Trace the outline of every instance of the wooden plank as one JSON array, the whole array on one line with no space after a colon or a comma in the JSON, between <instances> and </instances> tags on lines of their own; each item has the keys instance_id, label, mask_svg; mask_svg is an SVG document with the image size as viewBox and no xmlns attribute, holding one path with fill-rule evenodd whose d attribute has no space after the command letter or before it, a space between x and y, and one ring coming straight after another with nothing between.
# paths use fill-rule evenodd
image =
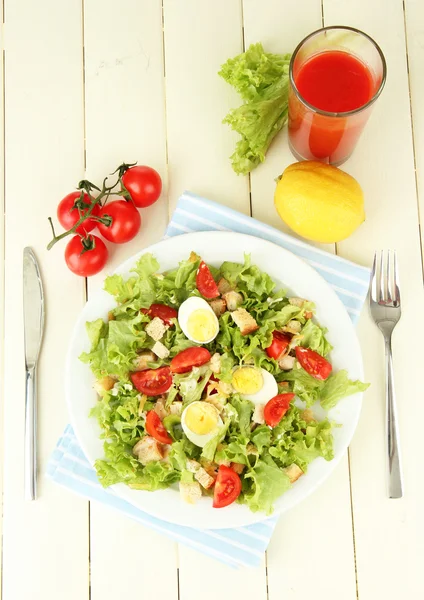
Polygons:
<instances>
[{"instance_id":1,"label":"wooden plank","mask_svg":"<svg viewBox=\"0 0 424 600\"><path fill-rule=\"evenodd\" d=\"M63 364L73 323L82 306L84 286L65 267L62 247L47 253L46 247L50 234L46 216L55 214L57 203L79 180L83 171L81 6L71 0L58 3L53 0L41 0L36 3L26 0L6 1L5 46L6 181L5 258L5 379L4 418L7 423L4 433L4 451L3 594L10 600L25 598L48 600L56 598L59 590L62 600L88 599L88 503L48 482L44 475L48 459L68 419L63 390ZM34 502L25 502L23 498L24 367L22 305L22 252L25 245L32 245L40 262L44 283L47 309L45 334L39 372L39 499Z\"/></svg>"},{"instance_id":2,"label":"wooden plank","mask_svg":"<svg viewBox=\"0 0 424 600\"><path fill-rule=\"evenodd\" d=\"M422 463L412 433L424 416L424 408L417 395L420 384L421 361L418 353L410 350L424 336L424 322L416 316L421 314L424 299L423 294L421 259L405 46L403 6L401 1L388 3L383 0L377 0L371 4L364 0L352 4L324 0L324 14L326 25L345 23L365 31L379 42L388 62L387 84L353 156L343 167L357 178L365 191L367 220L353 236L338 246L341 255L364 264L370 264L375 250L382 248L395 248L398 252L401 273L402 317L393 337L394 364L398 402L405 482L405 494L402 500L388 500L386 488L384 392L384 354L382 337L365 310L359 328L367 379L372 384L366 398L360 423L351 448L352 483L359 596L361 600L380 598L394 599L400 597L421 598L424 594L424 585L420 572L424 557L424 519L421 506L424 495L424 482L418 475Z\"/></svg>"},{"instance_id":3,"label":"wooden plank","mask_svg":"<svg viewBox=\"0 0 424 600\"><path fill-rule=\"evenodd\" d=\"M170 179L170 206L174 206L177 197L186 188L248 214L250 209L246 178L236 176L233 172L228 157L233 152L236 138L227 126L221 124L222 118L238 101L236 93L216 75L221 65L228 58L242 51L241 20L240 3L235 1L217 0L213 3L202 0L164 0L165 59L169 173ZM264 566L254 569L233 571L209 558L179 545L180 597L184 600L197 600L200 592L204 600L216 598L216 586L210 585L204 575L212 573L216 581L225 582L225 598L234 596L257 600L266 599L266 582Z\"/></svg>"},{"instance_id":4,"label":"wooden plank","mask_svg":"<svg viewBox=\"0 0 424 600\"><path fill-rule=\"evenodd\" d=\"M166 196L166 171L164 94L162 52L162 17L160 0L141 3L136 0L124 0L117 11L114 0L87 0L85 4L85 87L86 155L87 177L98 182L124 161L150 165L157 169L164 180L164 192L160 200L152 207L142 210L142 230L132 242L119 246L109 245L111 256L105 271L88 281L88 295L102 286L105 275L137 251L161 238L168 219L168 208ZM126 593L143 597L155 592L155 599L176 598L178 593L176 556L176 545L167 539L116 513L97 504L91 504L91 600L108 600ZM157 586L157 568L159 564L166 565L167 576Z\"/></svg>"},{"instance_id":5,"label":"wooden plank","mask_svg":"<svg viewBox=\"0 0 424 600\"><path fill-rule=\"evenodd\" d=\"M348 462L346 456L329 480L313 495L281 519L272 539L267 555L269 600L282 597L293 598L313 596L318 599L336 598L343 589L343 599L350 600L356 598L355 570L353 546ZM274 0L265 4L257 0L244 0L244 28L246 49L251 43L261 41L266 51L280 53L291 52L303 37L321 26L321 4L319 0L301 0L294 11L291 2ZM287 128L285 127L272 144L267 154L266 161L251 173L251 192L253 216L293 235L279 218L273 204L276 177L295 160L289 149L287 141ZM314 539L319 539L320 551L312 544L305 544L305 537L301 532L312 531ZM321 575L328 569L328 564L332 565L331 581ZM334 252L334 245L320 245L330 251ZM332 521L338 525L333 527L329 526ZM305 578L305 567L308 574Z\"/></svg>"}]
</instances>

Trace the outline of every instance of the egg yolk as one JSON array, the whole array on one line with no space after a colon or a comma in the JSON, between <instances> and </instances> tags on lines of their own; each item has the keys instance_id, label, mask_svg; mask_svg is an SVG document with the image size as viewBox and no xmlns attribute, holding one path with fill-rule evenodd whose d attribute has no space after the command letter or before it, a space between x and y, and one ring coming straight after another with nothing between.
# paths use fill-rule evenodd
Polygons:
<instances>
[{"instance_id":1,"label":"egg yolk","mask_svg":"<svg viewBox=\"0 0 424 600\"><path fill-rule=\"evenodd\" d=\"M192 312L188 318L187 327L188 332L192 338L200 342L205 342L213 338L216 332L216 321L212 312L204 309L199 309Z\"/></svg>"},{"instance_id":2,"label":"egg yolk","mask_svg":"<svg viewBox=\"0 0 424 600\"><path fill-rule=\"evenodd\" d=\"M205 435L216 429L218 422L218 417L216 409L211 405L205 402L200 403L196 402L189 406L186 411L185 418L185 425L194 433L200 435Z\"/></svg>"},{"instance_id":3,"label":"egg yolk","mask_svg":"<svg viewBox=\"0 0 424 600\"><path fill-rule=\"evenodd\" d=\"M261 371L253 367L242 367L234 371L232 378L232 384L236 391L242 394L252 395L258 392L263 386L263 377Z\"/></svg>"}]
</instances>

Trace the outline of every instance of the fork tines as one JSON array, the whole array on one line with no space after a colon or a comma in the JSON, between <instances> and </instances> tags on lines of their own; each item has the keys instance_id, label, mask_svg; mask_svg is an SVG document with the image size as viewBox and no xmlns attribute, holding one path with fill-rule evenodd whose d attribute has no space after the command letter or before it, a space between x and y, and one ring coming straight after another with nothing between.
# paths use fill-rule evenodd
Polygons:
<instances>
[{"instance_id":1,"label":"fork tines","mask_svg":"<svg viewBox=\"0 0 424 600\"><path fill-rule=\"evenodd\" d=\"M387 250L387 251L382 250L379 253L375 251L372 271L371 292L371 300L379 304L391 307L400 307L400 301L399 278L396 251Z\"/></svg>"}]
</instances>

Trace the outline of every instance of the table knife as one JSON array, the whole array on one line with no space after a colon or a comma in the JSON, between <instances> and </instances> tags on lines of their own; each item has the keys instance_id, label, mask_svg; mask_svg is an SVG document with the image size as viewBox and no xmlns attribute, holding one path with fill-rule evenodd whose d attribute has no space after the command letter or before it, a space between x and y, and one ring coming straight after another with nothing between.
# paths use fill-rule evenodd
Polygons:
<instances>
[{"instance_id":1,"label":"table knife","mask_svg":"<svg viewBox=\"0 0 424 600\"><path fill-rule=\"evenodd\" d=\"M37 463L37 367L43 334L44 324L44 296L41 275L36 257L31 247L25 247L23 254L23 304L26 382L24 459L25 461L24 488L26 500L35 500L37 494L36 487Z\"/></svg>"}]
</instances>

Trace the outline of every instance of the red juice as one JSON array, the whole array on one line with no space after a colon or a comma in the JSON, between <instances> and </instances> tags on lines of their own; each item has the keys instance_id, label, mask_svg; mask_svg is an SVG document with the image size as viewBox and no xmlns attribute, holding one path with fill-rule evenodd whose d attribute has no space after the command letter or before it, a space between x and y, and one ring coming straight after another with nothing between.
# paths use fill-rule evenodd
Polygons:
<instances>
[{"instance_id":1,"label":"red juice","mask_svg":"<svg viewBox=\"0 0 424 600\"><path fill-rule=\"evenodd\" d=\"M294 74L294 82L298 91L298 95L291 90L289 100L290 119L289 124L290 141L295 154L302 159L315 159L334 164L341 164L350 155L369 116L369 109L350 114L345 114L362 108L372 99L378 86L372 73L365 63L348 52L337 50L330 50L313 55L297 68ZM326 115L319 111L338 114L334 115Z\"/></svg>"}]
</instances>

